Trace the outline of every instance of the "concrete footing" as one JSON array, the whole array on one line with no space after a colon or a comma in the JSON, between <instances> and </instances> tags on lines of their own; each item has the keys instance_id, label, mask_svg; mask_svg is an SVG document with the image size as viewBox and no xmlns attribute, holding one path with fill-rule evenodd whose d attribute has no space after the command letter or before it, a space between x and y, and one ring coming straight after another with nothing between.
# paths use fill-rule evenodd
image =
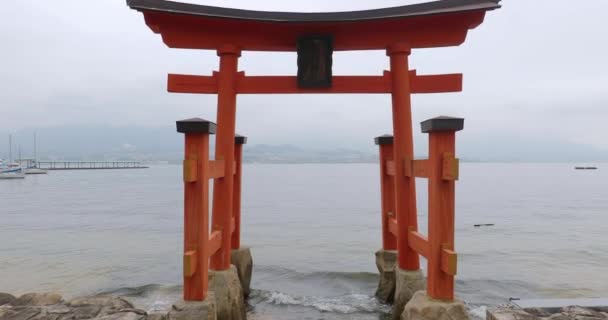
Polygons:
<instances>
[{"instance_id":1,"label":"concrete footing","mask_svg":"<svg viewBox=\"0 0 608 320\"><path fill-rule=\"evenodd\" d=\"M425 291L419 291L414 294L411 300L407 303L401 316L401 320L469 320L469 315L466 307L463 302L458 300L448 301L436 300L429 297Z\"/></svg>"},{"instance_id":2,"label":"concrete footing","mask_svg":"<svg viewBox=\"0 0 608 320\"><path fill-rule=\"evenodd\" d=\"M397 250L386 250L380 249L375 253L376 259L376 264L379 274L379 283L375 295L378 300L384 303L393 303L395 295L396 281L395 271L397 258Z\"/></svg>"},{"instance_id":3,"label":"concrete footing","mask_svg":"<svg viewBox=\"0 0 608 320\"><path fill-rule=\"evenodd\" d=\"M233 249L231 252L231 262L236 268L238 276L241 286L244 297L248 297L250 293L250 287L252 275L253 262L251 253L250 248L242 247L238 249Z\"/></svg>"},{"instance_id":4,"label":"concrete footing","mask_svg":"<svg viewBox=\"0 0 608 320\"><path fill-rule=\"evenodd\" d=\"M243 294L236 267L232 265L228 270L219 271L211 270L209 277L209 290L214 292L215 298L217 320L246 320L246 308Z\"/></svg>"},{"instance_id":5,"label":"concrete footing","mask_svg":"<svg viewBox=\"0 0 608 320\"><path fill-rule=\"evenodd\" d=\"M403 270L396 266L396 276L395 295L392 313L393 314L392 318L396 320L400 318L405 306L412 298L417 291L424 290L426 286L426 280L421 270L417 270L413 271Z\"/></svg>"},{"instance_id":6,"label":"concrete footing","mask_svg":"<svg viewBox=\"0 0 608 320\"><path fill-rule=\"evenodd\" d=\"M209 292L207 298L203 301L181 301L173 305L171 310L166 316L166 320L216 320L216 307L215 303L216 299L213 292ZM158 318L163 319L163 314L155 315L151 318Z\"/></svg>"}]
</instances>

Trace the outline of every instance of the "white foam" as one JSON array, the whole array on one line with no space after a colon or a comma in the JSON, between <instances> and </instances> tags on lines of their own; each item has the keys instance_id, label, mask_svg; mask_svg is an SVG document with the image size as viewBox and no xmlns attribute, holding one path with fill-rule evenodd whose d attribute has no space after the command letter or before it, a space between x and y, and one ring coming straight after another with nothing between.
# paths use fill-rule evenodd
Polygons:
<instances>
[{"instance_id":1,"label":"white foam","mask_svg":"<svg viewBox=\"0 0 608 320\"><path fill-rule=\"evenodd\" d=\"M312 307L323 312L331 312L345 314L360 313L389 312L391 307L380 303L373 297L361 294L349 294L336 297L301 296L294 296L284 293L276 291L260 291L260 295L265 302L278 305L296 305L308 307Z\"/></svg>"},{"instance_id":2,"label":"white foam","mask_svg":"<svg viewBox=\"0 0 608 320\"><path fill-rule=\"evenodd\" d=\"M471 308L469 309L469 313L472 319L479 320L484 320L486 319L486 315L487 307L485 306L479 306L477 307Z\"/></svg>"}]
</instances>

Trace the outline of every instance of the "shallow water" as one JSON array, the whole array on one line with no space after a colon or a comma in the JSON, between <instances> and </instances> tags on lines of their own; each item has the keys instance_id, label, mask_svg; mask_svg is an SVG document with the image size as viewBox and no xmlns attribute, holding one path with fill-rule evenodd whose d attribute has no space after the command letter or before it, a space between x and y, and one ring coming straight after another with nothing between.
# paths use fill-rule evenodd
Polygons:
<instances>
[{"instance_id":1,"label":"shallow water","mask_svg":"<svg viewBox=\"0 0 608 320\"><path fill-rule=\"evenodd\" d=\"M139 306L149 310L165 308L181 295L182 196L181 167L168 165L139 170L66 171L28 177L20 181L0 181L0 290L17 294L32 291L56 290L70 296L102 292L112 292L125 295ZM252 247L255 265L249 318L312 319L384 319L390 308L374 301L373 294L377 280L373 254L380 246L379 193L378 168L376 164L278 165L247 164L243 170L243 243ZM504 302L510 297L608 297L608 238L606 234L608 219L608 177L605 170L575 171L572 164L497 164L463 163L457 187L456 245L459 256L458 295L470 304L473 314L483 314L483 307ZM426 231L426 182L417 180L420 230ZM494 223L492 227L474 228L477 223Z\"/></svg>"}]
</instances>

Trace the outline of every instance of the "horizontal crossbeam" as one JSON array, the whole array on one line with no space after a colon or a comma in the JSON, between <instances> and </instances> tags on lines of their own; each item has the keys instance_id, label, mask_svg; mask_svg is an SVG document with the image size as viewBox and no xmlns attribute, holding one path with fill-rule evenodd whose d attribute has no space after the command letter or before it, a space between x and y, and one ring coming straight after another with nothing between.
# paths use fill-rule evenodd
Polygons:
<instances>
[{"instance_id":1,"label":"horizontal crossbeam","mask_svg":"<svg viewBox=\"0 0 608 320\"><path fill-rule=\"evenodd\" d=\"M427 159L423 160L404 160L404 175L408 177L419 177L428 178L429 174L429 163Z\"/></svg>"},{"instance_id":2,"label":"horizontal crossbeam","mask_svg":"<svg viewBox=\"0 0 608 320\"><path fill-rule=\"evenodd\" d=\"M209 161L209 177L212 179L224 177L225 173L225 161L223 160L211 160L213 161Z\"/></svg>"},{"instance_id":3,"label":"horizontal crossbeam","mask_svg":"<svg viewBox=\"0 0 608 320\"><path fill-rule=\"evenodd\" d=\"M392 93L391 76L389 71L385 71L382 76L332 76L332 86L328 88L299 88L296 76L246 76L244 72L239 72L236 81L236 91L240 94L297 94L314 93L373 94ZM410 79L410 93L429 93L458 92L462 91L462 74L422 75L417 75L416 70L409 71ZM204 76L173 74L168 74L168 91L178 93L216 94L218 90L217 82L218 73L214 72L212 76Z\"/></svg>"}]
</instances>

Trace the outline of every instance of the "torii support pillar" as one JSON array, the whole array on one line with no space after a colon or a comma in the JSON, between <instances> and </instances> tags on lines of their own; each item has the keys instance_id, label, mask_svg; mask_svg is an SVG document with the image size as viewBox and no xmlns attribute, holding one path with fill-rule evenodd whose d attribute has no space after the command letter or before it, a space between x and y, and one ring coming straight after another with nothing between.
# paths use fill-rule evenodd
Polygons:
<instances>
[{"instance_id":1,"label":"torii support pillar","mask_svg":"<svg viewBox=\"0 0 608 320\"><path fill-rule=\"evenodd\" d=\"M397 252L396 248L397 232L397 220L395 216L395 208L394 173L395 169L394 162L393 135L384 135L375 138L375 144L379 146L381 201L382 248L375 253L376 259L376 264L379 274L379 282L375 294L376 298L385 303L392 303L394 300L396 283L395 272L397 261Z\"/></svg>"},{"instance_id":2,"label":"torii support pillar","mask_svg":"<svg viewBox=\"0 0 608 320\"><path fill-rule=\"evenodd\" d=\"M235 150L234 154L235 160L234 190L233 199L233 225L231 259L231 264L236 267L239 279L242 289L244 297L248 297L250 293L250 285L252 276L253 262L250 248L242 246L240 241L241 211L241 189L242 167L242 152L243 146L247 141L247 137L236 135L235 140Z\"/></svg>"},{"instance_id":3,"label":"torii support pillar","mask_svg":"<svg viewBox=\"0 0 608 320\"><path fill-rule=\"evenodd\" d=\"M457 269L457 255L454 249L455 191L455 182L459 177L458 160L455 156L455 132L463 129L464 119L441 116L421 122L422 133L429 133L429 160L418 160L412 162L410 176L428 177L428 239L417 232L412 231L408 232L413 239L419 239L411 244L418 252L427 258L427 268L428 282L426 291L418 291L407 304L404 309L403 313L399 314L401 320L438 320L442 319L463 320L469 320L467 309L463 302L454 298L454 279ZM416 170L417 166L425 170Z\"/></svg>"}]
</instances>

